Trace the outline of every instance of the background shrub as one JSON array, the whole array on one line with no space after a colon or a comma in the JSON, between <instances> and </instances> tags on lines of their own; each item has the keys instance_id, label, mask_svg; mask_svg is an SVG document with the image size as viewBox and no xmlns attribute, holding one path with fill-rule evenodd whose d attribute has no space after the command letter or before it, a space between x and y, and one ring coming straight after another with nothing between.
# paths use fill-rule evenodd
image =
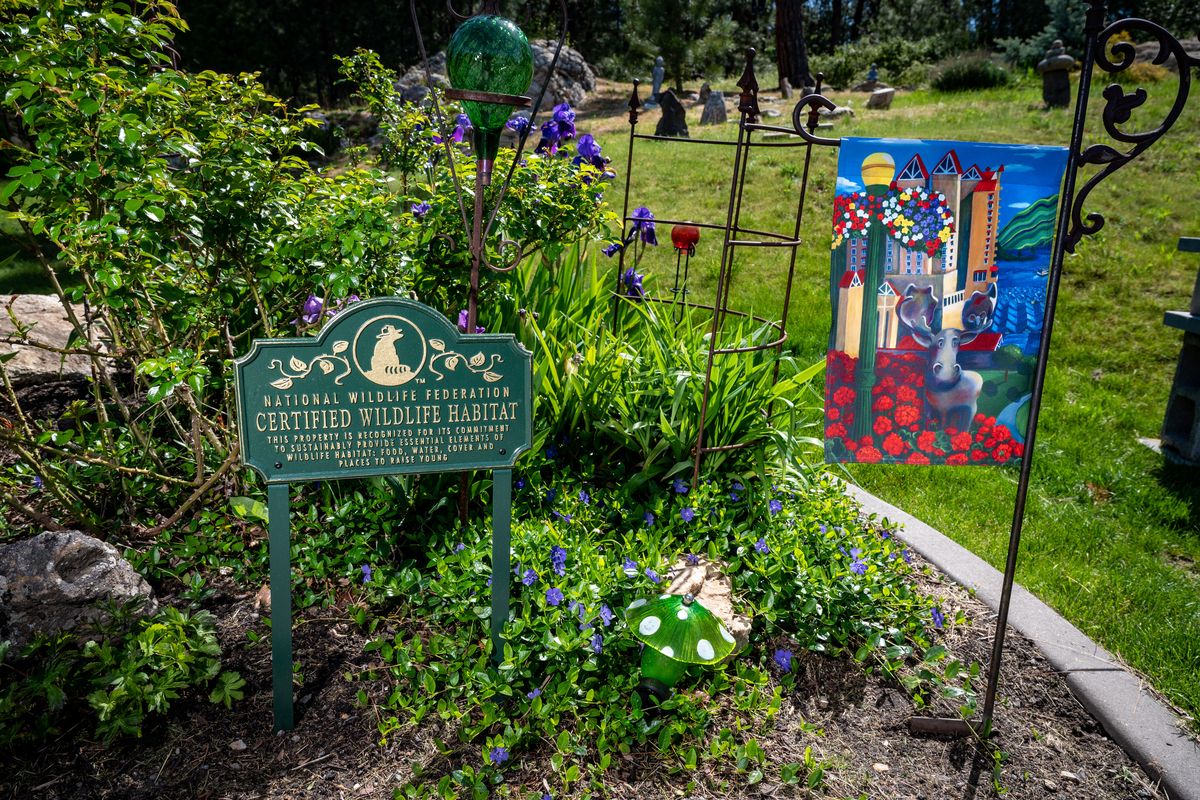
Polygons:
<instances>
[{"instance_id":1,"label":"background shrub","mask_svg":"<svg viewBox=\"0 0 1200 800\"><path fill-rule=\"evenodd\" d=\"M976 90L1006 86L1011 82L1010 74L1002 67L997 64L985 53L975 53L953 58L937 65L932 82L933 89L949 92Z\"/></svg>"}]
</instances>

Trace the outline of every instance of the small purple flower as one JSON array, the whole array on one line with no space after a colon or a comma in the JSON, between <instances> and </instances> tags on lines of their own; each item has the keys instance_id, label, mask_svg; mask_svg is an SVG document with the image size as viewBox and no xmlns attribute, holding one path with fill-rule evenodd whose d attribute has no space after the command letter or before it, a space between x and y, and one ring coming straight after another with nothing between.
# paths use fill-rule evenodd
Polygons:
<instances>
[{"instance_id":1,"label":"small purple flower","mask_svg":"<svg viewBox=\"0 0 1200 800\"><path fill-rule=\"evenodd\" d=\"M300 319L305 323L310 325L314 323L320 318L324 303L323 300L310 293L303 305Z\"/></svg>"},{"instance_id":2,"label":"small purple flower","mask_svg":"<svg viewBox=\"0 0 1200 800\"><path fill-rule=\"evenodd\" d=\"M590 646L595 654L601 654L603 647L603 637L598 631L590 638Z\"/></svg>"},{"instance_id":3,"label":"small purple flower","mask_svg":"<svg viewBox=\"0 0 1200 800\"><path fill-rule=\"evenodd\" d=\"M792 666L793 653L789 650L785 649L777 649L773 656L774 662L778 665L782 672L787 673L791 672Z\"/></svg>"},{"instance_id":4,"label":"small purple flower","mask_svg":"<svg viewBox=\"0 0 1200 800\"><path fill-rule=\"evenodd\" d=\"M555 445L551 445L546 448L545 453L547 458L552 459L552 460L558 457L558 450ZM552 497L548 496L548 499L552 499ZM551 492L555 492L552 488Z\"/></svg>"},{"instance_id":5,"label":"small purple flower","mask_svg":"<svg viewBox=\"0 0 1200 800\"><path fill-rule=\"evenodd\" d=\"M565 575L566 571L565 567L567 558L567 552L564 548L554 545L550 551L550 558L553 570L557 575L561 576Z\"/></svg>"},{"instance_id":6,"label":"small purple flower","mask_svg":"<svg viewBox=\"0 0 1200 800\"><path fill-rule=\"evenodd\" d=\"M657 584L661 583L661 579L657 572L650 568L646 568L645 573L646 577L650 579L653 583Z\"/></svg>"},{"instance_id":7,"label":"small purple flower","mask_svg":"<svg viewBox=\"0 0 1200 800\"><path fill-rule=\"evenodd\" d=\"M564 594L558 587L552 587L546 591L545 598L548 604L555 607L559 606L564 599Z\"/></svg>"},{"instance_id":8,"label":"small purple flower","mask_svg":"<svg viewBox=\"0 0 1200 800\"><path fill-rule=\"evenodd\" d=\"M466 545L461 542L455 545L454 552L459 553L466 549Z\"/></svg>"},{"instance_id":9,"label":"small purple flower","mask_svg":"<svg viewBox=\"0 0 1200 800\"><path fill-rule=\"evenodd\" d=\"M761 554L769 554L770 549L764 538L760 538L753 544L756 551Z\"/></svg>"},{"instance_id":10,"label":"small purple flower","mask_svg":"<svg viewBox=\"0 0 1200 800\"><path fill-rule=\"evenodd\" d=\"M849 569L854 573L860 575L864 574L867 570L867 564L859 558L862 552L861 548L852 548L849 554L849 556L853 559Z\"/></svg>"},{"instance_id":11,"label":"small purple flower","mask_svg":"<svg viewBox=\"0 0 1200 800\"><path fill-rule=\"evenodd\" d=\"M682 494L687 494L689 491L689 486L682 479L676 478L672 484L672 488L675 493Z\"/></svg>"},{"instance_id":12,"label":"small purple flower","mask_svg":"<svg viewBox=\"0 0 1200 800\"><path fill-rule=\"evenodd\" d=\"M590 505L590 497L586 490L581 489L578 496L580 501L583 505Z\"/></svg>"},{"instance_id":13,"label":"small purple flower","mask_svg":"<svg viewBox=\"0 0 1200 800\"><path fill-rule=\"evenodd\" d=\"M472 129L472 125L469 117L465 114L458 114L456 118L456 126L451 136L452 140L459 144L463 139L466 131Z\"/></svg>"},{"instance_id":14,"label":"small purple flower","mask_svg":"<svg viewBox=\"0 0 1200 800\"><path fill-rule=\"evenodd\" d=\"M501 764L509 760L509 752L507 748L503 747L493 747L489 753L489 760L494 764Z\"/></svg>"},{"instance_id":15,"label":"small purple flower","mask_svg":"<svg viewBox=\"0 0 1200 800\"><path fill-rule=\"evenodd\" d=\"M654 215L647 207L642 206L635 209L633 213L633 232L640 234L642 240L644 244L655 246L658 244L655 231Z\"/></svg>"},{"instance_id":16,"label":"small purple flower","mask_svg":"<svg viewBox=\"0 0 1200 800\"><path fill-rule=\"evenodd\" d=\"M602 604L599 612L599 616L604 627L610 626L614 618L614 614L610 607L605 604Z\"/></svg>"},{"instance_id":17,"label":"small purple flower","mask_svg":"<svg viewBox=\"0 0 1200 800\"><path fill-rule=\"evenodd\" d=\"M540 688L536 688L526 694L527 698L531 700L539 697L542 693Z\"/></svg>"},{"instance_id":18,"label":"small purple flower","mask_svg":"<svg viewBox=\"0 0 1200 800\"><path fill-rule=\"evenodd\" d=\"M686 564L690 566L696 566L700 564L700 557L696 554L690 553L685 555L685 560Z\"/></svg>"},{"instance_id":19,"label":"small purple flower","mask_svg":"<svg viewBox=\"0 0 1200 800\"><path fill-rule=\"evenodd\" d=\"M573 520L573 515L569 514L565 514L556 510L552 510L551 513L553 518L560 520L560 521L569 522Z\"/></svg>"},{"instance_id":20,"label":"small purple flower","mask_svg":"<svg viewBox=\"0 0 1200 800\"><path fill-rule=\"evenodd\" d=\"M519 136L524 134L528 131L530 122L527 117L518 116L511 119L506 122L506 127L514 132Z\"/></svg>"},{"instance_id":21,"label":"small purple flower","mask_svg":"<svg viewBox=\"0 0 1200 800\"><path fill-rule=\"evenodd\" d=\"M625 558L622 563L622 570L627 576L631 577L637 574L638 568L638 563L628 558Z\"/></svg>"},{"instance_id":22,"label":"small purple flower","mask_svg":"<svg viewBox=\"0 0 1200 800\"><path fill-rule=\"evenodd\" d=\"M372 580L372 572L371 568L368 564L364 564L361 566L362 578L362 583L365 584Z\"/></svg>"},{"instance_id":23,"label":"small purple flower","mask_svg":"<svg viewBox=\"0 0 1200 800\"><path fill-rule=\"evenodd\" d=\"M736 502L740 501L740 495L736 492L730 492L728 496L731 501Z\"/></svg>"},{"instance_id":24,"label":"small purple flower","mask_svg":"<svg viewBox=\"0 0 1200 800\"><path fill-rule=\"evenodd\" d=\"M534 569L530 568L530 569L525 570L522 576L522 583L526 586L531 586L537 582L539 576Z\"/></svg>"},{"instance_id":25,"label":"small purple flower","mask_svg":"<svg viewBox=\"0 0 1200 800\"><path fill-rule=\"evenodd\" d=\"M778 513L782 510L783 506L781 501L777 499L773 499L769 501L769 511L772 516Z\"/></svg>"},{"instance_id":26,"label":"small purple flower","mask_svg":"<svg viewBox=\"0 0 1200 800\"><path fill-rule=\"evenodd\" d=\"M819 529L822 534L826 534L827 532L827 526L823 523L819 523Z\"/></svg>"},{"instance_id":27,"label":"small purple flower","mask_svg":"<svg viewBox=\"0 0 1200 800\"><path fill-rule=\"evenodd\" d=\"M586 610L584 605L577 601L570 601L568 605L568 611L576 614L581 621L586 617Z\"/></svg>"},{"instance_id":28,"label":"small purple flower","mask_svg":"<svg viewBox=\"0 0 1200 800\"><path fill-rule=\"evenodd\" d=\"M911 564L913 560L912 556L909 550L906 548L900 552L906 563Z\"/></svg>"},{"instance_id":29,"label":"small purple flower","mask_svg":"<svg viewBox=\"0 0 1200 800\"><path fill-rule=\"evenodd\" d=\"M934 606L931 610L931 617L936 629L942 629L945 618L943 614L937 606Z\"/></svg>"},{"instance_id":30,"label":"small purple flower","mask_svg":"<svg viewBox=\"0 0 1200 800\"><path fill-rule=\"evenodd\" d=\"M468 309L463 309L459 311L458 320L458 329L462 332L467 332L469 316ZM484 327L477 324L474 333L479 334L487 332Z\"/></svg>"},{"instance_id":31,"label":"small purple flower","mask_svg":"<svg viewBox=\"0 0 1200 800\"><path fill-rule=\"evenodd\" d=\"M604 248L603 251L604 255L610 258L624 249L624 243L620 241L612 243Z\"/></svg>"},{"instance_id":32,"label":"small purple flower","mask_svg":"<svg viewBox=\"0 0 1200 800\"><path fill-rule=\"evenodd\" d=\"M625 287L625 296L639 300L644 298L643 275L636 272L634 267L630 266L622 275L622 282Z\"/></svg>"},{"instance_id":33,"label":"small purple flower","mask_svg":"<svg viewBox=\"0 0 1200 800\"><path fill-rule=\"evenodd\" d=\"M34 489L42 489L44 486L44 482L41 476L35 475L32 482Z\"/></svg>"},{"instance_id":34,"label":"small purple flower","mask_svg":"<svg viewBox=\"0 0 1200 800\"><path fill-rule=\"evenodd\" d=\"M515 488L519 490L523 489L525 486L525 480L522 478L516 480L515 484Z\"/></svg>"},{"instance_id":35,"label":"small purple flower","mask_svg":"<svg viewBox=\"0 0 1200 800\"><path fill-rule=\"evenodd\" d=\"M886 540L892 538L892 532L887 530L883 530L880 534L882 538Z\"/></svg>"},{"instance_id":36,"label":"small purple flower","mask_svg":"<svg viewBox=\"0 0 1200 800\"><path fill-rule=\"evenodd\" d=\"M648 527L652 527L655 522L655 515L651 511L646 511L643 516L644 523Z\"/></svg>"},{"instance_id":37,"label":"small purple flower","mask_svg":"<svg viewBox=\"0 0 1200 800\"><path fill-rule=\"evenodd\" d=\"M681 519L685 522L689 523L693 521L696 515L694 509L691 507L684 507L680 513Z\"/></svg>"},{"instance_id":38,"label":"small purple flower","mask_svg":"<svg viewBox=\"0 0 1200 800\"><path fill-rule=\"evenodd\" d=\"M411 212L413 216L419 219L423 218L431 209L431 207L429 203L422 201L423 202L413 204L411 207Z\"/></svg>"}]
</instances>

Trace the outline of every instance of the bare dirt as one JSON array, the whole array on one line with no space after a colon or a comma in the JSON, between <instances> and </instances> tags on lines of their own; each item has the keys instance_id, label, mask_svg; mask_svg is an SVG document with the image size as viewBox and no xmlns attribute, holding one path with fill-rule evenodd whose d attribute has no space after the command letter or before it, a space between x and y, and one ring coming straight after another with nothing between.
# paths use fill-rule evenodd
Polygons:
<instances>
[{"instance_id":1,"label":"bare dirt","mask_svg":"<svg viewBox=\"0 0 1200 800\"><path fill-rule=\"evenodd\" d=\"M304 682L297 689L297 725L291 733L272 733L269 633L254 610L252 595L230 593L207 604L219 619L226 664L247 679L246 696L232 711L198 700L174 705L169 721L148 725L142 738L105 746L91 740L83 723L37 751L0 756L0 797L19 798L388 798L420 769L432 781L465 764L479 765L479 745L465 743L446 756L433 743L457 738L437 720L401 731L381 745L373 708L391 689L384 681L348 681L379 663L362 649L369 637L336 609L313 610L297 618L294 648ZM794 661L795 683L774 720L742 735L756 738L773 764L803 761L805 748L826 767L824 786L815 791L780 783L778 771L769 767L763 780L753 785L725 759L685 771L664 760L652 746L637 748L605 773L602 796L620 798L862 797L886 800L967 800L992 797L1118 800L1165 797L1085 711L1034 645L1012 632L1005 652L995 734L987 745L971 739L911 736L907 723L914 714L954 713L954 703L918 711L903 690L851 661L798 651ZM990 645L990 611L967 592L930 571L923 579L925 590L941 597L948 616L961 607L972 622L947 628L944 645L960 660L985 662ZM505 780L518 798L550 791L552 743L545 741L516 754ZM712 731L735 723L729 708L713 719ZM355 695L364 689L372 702L364 707ZM250 646L247 629L264 637Z\"/></svg>"}]
</instances>

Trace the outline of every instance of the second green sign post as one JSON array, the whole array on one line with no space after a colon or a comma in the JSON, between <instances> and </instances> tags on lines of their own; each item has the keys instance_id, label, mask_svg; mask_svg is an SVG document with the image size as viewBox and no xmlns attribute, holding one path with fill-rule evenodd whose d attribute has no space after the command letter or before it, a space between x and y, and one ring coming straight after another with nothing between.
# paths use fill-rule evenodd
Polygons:
<instances>
[{"instance_id":1,"label":"second green sign post","mask_svg":"<svg viewBox=\"0 0 1200 800\"><path fill-rule=\"evenodd\" d=\"M494 663L503 658L502 631L509 605L512 468L516 457L531 444L531 354L510 334L463 334L441 314L418 302L399 298L381 298L355 304L337 314L316 337L255 341L249 353L236 362L235 378L242 460L268 483L272 657L276 730L293 727L291 633L290 482L478 469L493 469L493 516L491 637Z\"/></svg>"}]
</instances>

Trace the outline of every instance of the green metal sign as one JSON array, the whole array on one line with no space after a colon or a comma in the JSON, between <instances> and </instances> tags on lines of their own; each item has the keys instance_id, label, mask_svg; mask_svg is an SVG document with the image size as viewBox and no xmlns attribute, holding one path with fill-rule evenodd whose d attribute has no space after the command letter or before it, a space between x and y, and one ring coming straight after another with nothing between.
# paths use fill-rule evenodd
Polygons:
<instances>
[{"instance_id":1,"label":"green metal sign","mask_svg":"<svg viewBox=\"0 0 1200 800\"><path fill-rule=\"evenodd\" d=\"M237 399L243 461L271 483L513 466L516 456L530 444L531 355L509 334L461 335L455 326L433 309L408 299L384 298L360 302L337 314L316 338L255 341L249 354L236 362Z\"/></svg>"},{"instance_id":2,"label":"green metal sign","mask_svg":"<svg viewBox=\"0 0 1200 800\"><path fill-rule=\"evenodd\" d=\"M418 302L400 298L381 298L354 304L334 317L316 337L255 341L247 355L234 363L239 436L243 463L263 476L268 483L270 579L275 728L289 731L293 727L290 529L290 482L474 469L493 469L493 507L491 629L494 663L503 657L502 627L508 618L511 520L511 468L517 456L531 445L531 354L510 334L462 334L444 316Z\"/></svg>"}]
</instances>

